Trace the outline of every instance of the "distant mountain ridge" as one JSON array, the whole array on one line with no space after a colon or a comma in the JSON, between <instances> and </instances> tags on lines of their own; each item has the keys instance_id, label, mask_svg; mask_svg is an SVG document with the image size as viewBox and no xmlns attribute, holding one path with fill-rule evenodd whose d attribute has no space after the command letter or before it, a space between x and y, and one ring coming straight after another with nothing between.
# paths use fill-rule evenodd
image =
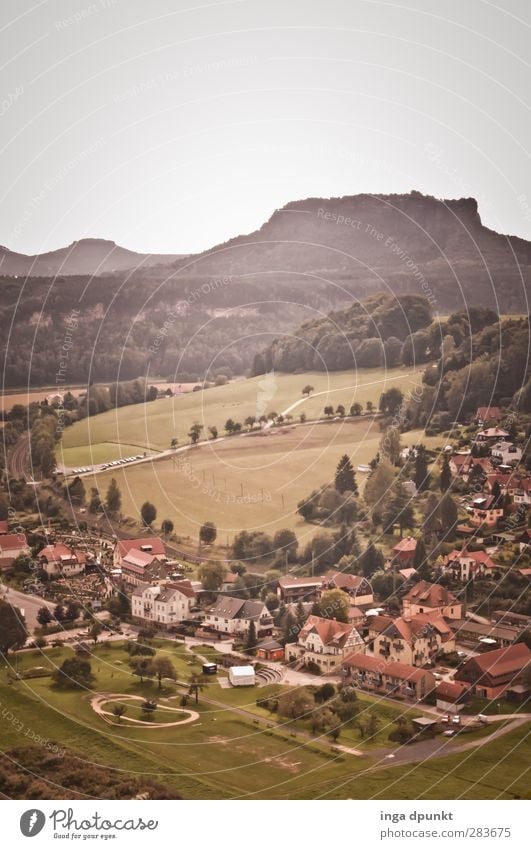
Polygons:
<instances>
[{"instance_id":1,"label":"distant mountain ridge","mask_svg":"<svg viewBox=\"0 0 531 849\"><path fill-rule=\"evenodd\" d=\"M518 262L528 266L531 262L531 242L516 237L501 235L483 226L475 199L441 200L415 192L400 195L364 194L325 199L315 198L291 202L276 211L259 230L244 236L239 236L187 260L188 267L193 267L199 272L243 274L255 271L345 271L379 267L392 267L409 259L417 264L440 261L450 263L470 261Z\"/></svg>"},{"instance_id":2,"label":"distant mountain ridge","mask_svg":"<svg viewBox=\"0 0 531 849\"><path fill-rule=\"evenodd\" d=\"M185 278L202 282L213 277L231 277L234 289L250 292L260 300L276 281L275 295L292 299L295 282L297 303L306 303L311 291L324 282L332 293L331 302L365 297L377 292L426 295L438 312L462 308L466 303L487 305L506 313L529 312L528 299L531 277L531 242L517 237L499 234L483 225L475 198L443 200L414 191L407 194L363 194L333 198L311 198L291 202L275 212L260 228L195 255L143 254L127 250L105 239L83 239L63 249L31 257L0 248L0 276L50 276L89 275L99 276L127 272L146 284L176 279L186 289Z\"/></svg>"},{"instance_id":3,"label":"distant mountain ridge","mask_svg":"<svg viewBox=\"0 0 531 849\"><path fill-rule=\"evenodd\" d=\"M32 256L14 252L5 247L0 246L0 275L45 277L60 275L67 276L85 274L99 275L141 267L147 268L162 264L169 264L183 256L178 254L148 254L138 253L121 247L111 240L95 238L86 238L74 242L67 247Z\"/></svg>"}]
</instances>

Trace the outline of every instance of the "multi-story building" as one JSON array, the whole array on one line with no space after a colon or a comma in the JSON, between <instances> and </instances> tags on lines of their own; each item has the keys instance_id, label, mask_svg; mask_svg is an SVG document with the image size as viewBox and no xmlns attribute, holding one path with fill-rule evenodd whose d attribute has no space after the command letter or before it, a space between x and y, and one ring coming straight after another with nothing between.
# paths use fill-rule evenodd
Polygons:
<instances>
[{"instance_id":1,"label":"multi-story building","mask_svg":"<svg viewBox=\"0 0 531 849\"><path fill-rule=\"evenodd\" d=\"M470 525L477 527L483 526L488 527L495 527L503 516L503 508L499 503L496 498L491 495L477 496L471 503L468 509Z\"/></svg>"},{"instance_id":2,"label":"multi-story building","mask_svg":"<svg viewBox=\"0 0 531 849\"><path fill-rule=\"evenodd\" d=\"M457 580L466 582L479 576L491 574L497 567L487 552L481 550L475 551L469 551L465 548L461 550L454 549L446 558L443 568L446 573L450 573Z\"/></svg>"},{"instance_id":3,"label":"multi-story building","mask_svg":"<svg viewBox=\"0 0 531 849\"><path fill-rule=\"evenodd\" d=\"M137 585L132 593L131 610L134 621L140 624L152 624L161 629L167 629L194 616L193 609L195 602L195 594L190 581L168 582L156 585L142 584Z\"/></svg>"},{"instance_id":4,"label":"multi-story building","mask_svg":"<svg viewBox=\"0 0 531 849\"><path fill-rule=\"evenodd\" d=\"M113 556L114 569L121 569L122 578L126 585L133 587L143 584L165 581L169 577L170 571L166 566L168 560L164 543L160 538L154 537L130 540L119 540L116 545Z\"/></svg>"},{"instance_id":5,"label":"multi-story building","mask_svg":"<svg viewBox=\"0 0 531 849\"><path fill-rule=\"evenodd\" d=\"M353 605L359 607L372 606L374 599L372 587L368 580L363 576L346 573L339 571L330 571L322 577L321 592L330 589L339 589L346 593L351 597Z\"/></svg>"},{"instance_id":6,"label":"multi-story building","mask_svg":"<svg viewBox=\"0 0 531 849\"><path fill-rule=\"evenodd\" d=\"M321 593L323 577L290 577L279 578L277 592L280 599L286 604L301 601L305 602L317 600Z\"/></svg>"},{"instance_id":7,"label":"multi-story building","mask_svg":"<svg viewBox=\"0 0 531 849\"><path fill-rule=\"evenodd\" d=\"M448 652L455 650L455 639L454 632L441 616L436 613L418 614L412 618L400 617L383 624L383 628L373 639L373 652L375 657L381 657L386 661L392 661L418 667L434 659L441 651ZM383 620L388 617L378 617Z\"/></svg>"},{"instance_id":8,"label":"multi-story building","mask_svg":"<svg viewBox=\"0 0 531 849\"><path fill-rule=\"evenodd\" d=\"M355 626L316 616L310 615L300 632L296 643L288 643L285 647L285 657L287 662L307 664L311 662L317 665L322 673L331 673L339 668L344 658L349 654L355 652L364 652L366 646Z\"/></svg>"},{"instance_id":9,"label":"multi-story building","mask_svg":"<svg viewBox=\"0 0 531 849\"><path fill-rule=\"evenodd\" d=\"M248 600L227 596L218 597L216 604L207 612L203 623L203 627L214 631L220 634L230 634L244 637L248 633L252 621L254 623L257 638L271 636L273 625L273 620L267 607L262 601L254 600Z\"/></svg>"},{"instance_id":10,"label":"multi-story building","mask_svg":"<svg viewBox=\"0 0 531 849\"><path fill-rule=\"evenodd\" d=\"M413 586L403 598L403 608L404 616L411 617L428 612L436 612L448 619L461 619L463 614L463 607L454 594L440 584L436 584L421 580Z\"/></svg>"},{"instance_id":11,"label":"multi-story building","mask_svg":"<svg viewBox=\"0 0 531 849\"><path fill-rule=\"evenodd\" d=\"M394 662L388 662L376 657L360 654L352 654L347 657L342 665L347 676L347 680L351 680L354 685L364 689L379 691L391 695L399 695L418 700L425 698L435 687L436 682L432 672L406 664Z\"/></svg>"},{"instance_id":12,"label":"multi-story building","mask_svg":"<svg viewBox=\"0 0 531 849\"><path fill-rule=\"evenodd\" d=\"M70 577L81 574L85 568L87 558L85 552L73 549L61 543L47 546L39 552L36 559L41 569L45 571L49 577L56 576Z\"/></svg>"}]
</instances>

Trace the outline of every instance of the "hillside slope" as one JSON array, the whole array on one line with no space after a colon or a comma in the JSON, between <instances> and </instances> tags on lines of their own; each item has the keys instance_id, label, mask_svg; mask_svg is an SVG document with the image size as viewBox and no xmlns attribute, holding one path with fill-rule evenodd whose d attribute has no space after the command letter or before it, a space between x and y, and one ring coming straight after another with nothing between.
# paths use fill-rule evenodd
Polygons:
<instances>
[{"instance_id":1,"label":"hillside slope","mask_svg":"<svg viewBox=\"0 0 531 849\"><path fill-rule=\"evenodd\" d=\"M70 246L38 255L31 256L14 252L4 247L0 247L0 275L21 276L46 277L60 275L101 274L141 267L149 267L172 262L179 258L177 254L160 255L142 254L120 247L110 240L88 238L73 242Z\"/></svg>"}]
</instances>

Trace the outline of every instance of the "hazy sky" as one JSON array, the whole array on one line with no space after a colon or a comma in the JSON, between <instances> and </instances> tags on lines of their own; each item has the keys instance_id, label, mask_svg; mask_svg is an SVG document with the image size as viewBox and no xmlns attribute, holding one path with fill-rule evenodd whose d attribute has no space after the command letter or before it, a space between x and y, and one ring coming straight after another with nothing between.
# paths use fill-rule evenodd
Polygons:
<instances>
[{"instance_id":1,"label":"hazy sky","mask_svg":"<svg viewBox=\"0 0 531 849\"><path fill-rule=\"evenodd\" d=\"M278 206L301 197L418 190L440 197L477 196L484 223L500 231L531 238L531 172L528 164L531 10L528 0L408 0L404 3L373 0L230 0L207 3L189 0L2 0L0 10L0 166L0 243L27 254L55 248L85 236L103 236L135 250L184 252L200 250L260 226Z\"/></svg>"}]
</instances>

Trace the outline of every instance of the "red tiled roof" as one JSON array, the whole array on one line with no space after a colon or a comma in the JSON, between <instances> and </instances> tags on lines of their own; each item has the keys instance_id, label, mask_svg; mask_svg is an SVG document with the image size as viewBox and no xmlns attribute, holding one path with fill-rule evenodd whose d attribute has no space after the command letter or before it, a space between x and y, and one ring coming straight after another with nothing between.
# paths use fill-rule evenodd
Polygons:
<instances>
[{"instance_id":1,"label":"red tiled roof","mask_svg":"<svg viewBox=\"0 0 531 849\"><path fill-rule=\"evenodd\" d=\"M417 570L415 568L411 567L405 567L407 568L399 569L399 574L403 576L405 580L407 580L417 574Z\"/></svg>"},{"instance_id":2,"label":"red tiled roof","mask_svg":"<svg viewBox=\"0 0 531 849\"><path fill-rule=\"evenodd\" d=\"M0 535L3 535L8 533L8 521L6 520L0 520Z\"/></svg>"},{"instance_id":3,"label":"red tiled roof","mask_svg":"<svg viewBox=\"0 0 531 849\"><path fill-rule=\"evenodd\" d=\"M465 548L461 550L455 549L447 556L447 563L460 560L460 558L469 558L473 560L477 563L483 563L488 568L496 568L496 564L492 560L487 552L481 550L475 551L469 551Z\"/></svg>"},{"instance_id":4,"label":"red tiled roof","mask_svg":"<svg viewBox=\"0 0 531 849\"><path fill-rule=\"evenodd\" d=\"M323 583L333 583L337 588L354 591L358 589L366 580L364 577L357 575L353 575L348 573L344 573L340 571L332 571L323 576Z\"/></svg>"},{"instance_id":5,"label":"red tiled roof","mask_svg":"<svg viewBox=\"0 0 531 849\"><path fill-rule=\"evenodd\" d=\"M457 702L464 694L468 689L467 685L461 683L455 682L442 681L436 688L436 697L451 702Z\"/></svg>"},{"instance_id":6,"label":"red tiled roof","mask_svg":"<svg viewBox=\"0 0 531 849\"><path fill-rule=\"evenodd\" d=\"M427 582L423 580L413 586L404 597L405 600L415 603L422 603L430 607L437 607L446 606L459 603L454 594L441 585Z\"/></svg>"},{"instance_id":7,"label":"red tiled roof","mask_svg":"<svg viewBox=\"0 0 531 849\"><path fill-rule=\"evenodd\" d=\"M301 640L305 639L312 630L316 631L324 645L329 645L333 643L339 645L343 645L355 629L353 625L339 622L312 615L310 615L306 621L301 631L300 636Z\"/></svg>"},{"instance_id":8,"label":"red tiled roof","mask_svg":"<svg viewBox=\"0 0 531 849\"><path fill-rule=\"evenodd\" d=\"M516 643L507 647L491 651L477 655L465 662L462 669L470 664L477 666L481 672L486 673L492 676L500 676L506 674L516 673L522 670L531 659L531 651L525 643ZM461 670L457 670L456 677L458 676Z\"/></svg>"},{"instance_id":9,"label":"red tiled roof","mask_svg":"<svg viewBox=\"0 0 531 849\"><path fill-rule=\"evenodd\" d=\"M370 631L375 631L380 633L393 621L392 617L384 615L377 615L368 617L368 623Z\"/></svg>"},{"instance_id":10,"label":"red tiled roof","mask_svg":"<svg viewBox=\"0 0 531 849\"><path fill-rule=\"evenodd\" d=\"M409 665L393 661L388 663L375 657L356 653L348 656L343 662L345 666L361 669L365 671L374 672L394 677L402 680L417 681L421 680L424 676L432 674L424 670Z\"/></svg>"},{"instance_id":11,"label":"red tiled roof","mask_svg":"<svg viewBox=\"0 0 531 849\"><path fill-rule=\"evenodd\" d=\"M462 455L464 454L456 454L451 457L451 460L457 468L458 467L470 463L472 458L470 454Z\"/></svg>"},{"instance_id":12,"label":"red tiled roof","mask_svg":"<svg viewBox=\"0 0 531 849\"><path fill-rule=\"evenodd\" d=\"M375 672L383 672L387 665L384 661L373 656L356 653L347 656L344 661L344 665L361 669L366 671Z\"/></svg>"},{"instance_id":13,"label":"red tiled roof","mask_svg":"<svg viewBox=\"0 0 531 849\"><path fill-rule=\"evenodd\" d=\"M497 427L492 427L484 430L478 433L478 436L481 436L489 438L505 437L509 435L507 431L504 430Z\"/></svg>"},{"instance_id":14,"label":"red tiled roof","mask_svg":"<svg viewBox=\"0 0 531 849\"><path fill-rule=\"evenodd\" d=\"M27 540L24 533L12 534L6 533L0 536L0 552L8 552L11 550L27 547Z\"/></svg>"},{"instance_id":15,"label":"red tiled roof","mask_svg":"<svg viewBox=\"0 0 531 849\"><path fill-rule=\"evenodd\" d=\"M188 598L193 598L195 595L192 585L190 581L186 579L187 580L173 582L169 582L165 585L169 588L177 590L183 595Z\"/></svg>"},{"instance_id":16,"label":"red tiled roof","mask_svg":"<svg viewBox=\"0 0 531 849\"><path fill-rule=\"evenodd\" d=\"M432 674L428 671L405 664L393 661L387 664L386 673L392 676L405 680L420 681L427 675Z\"/></svg>"},{"instance_id":17,"label":"red tiled roof","mask_svg":"<svg viewBox=\"0 0 531 849\"><path fill-rule=\"evenodd\" d=\"M148 538L121 540L118 541L117 545L117 549L122 556L124 556L132 549L142 550L143 547L150 547L150 549L147 553L153 555L165 555L166 551L164 543L159 537L149 537Z\"/></svg>"},{"instance_id":18,"label":"red tiled roof","mask_svg":"<svg viewBox=\"0 0 531 849\"><path fill-rule=\"evenodd\" d=\"M56 544L47 546L39 552L38 557L40 559L46 560L48 562L60 562L64 558L76 559L76 552L60 542Z\"/></svg>"},{"instance_id":19,"label":"red tiled roof","mask_svg":"<svg viewBox=\"0 0 531 849\"><path fill-rule=\"evenodd\" d=\"M407 537L399 542L393 547L393 551L397 553L402 552L412 552L416 551L417 541L414 537Z\"/></svg>"},{"instance_id":20,"label":"red tiled roof","mask_svg":"<svg viewBox=\"0 0 531 849\"><path fill-rule=\"evenodd\" d=\"M476 413L476 419L481 419L482 421L486 421L490 419L497 420L501 420L502 416L501 411L499 407L479 407Z\"/></svg>"}]
</instances>

